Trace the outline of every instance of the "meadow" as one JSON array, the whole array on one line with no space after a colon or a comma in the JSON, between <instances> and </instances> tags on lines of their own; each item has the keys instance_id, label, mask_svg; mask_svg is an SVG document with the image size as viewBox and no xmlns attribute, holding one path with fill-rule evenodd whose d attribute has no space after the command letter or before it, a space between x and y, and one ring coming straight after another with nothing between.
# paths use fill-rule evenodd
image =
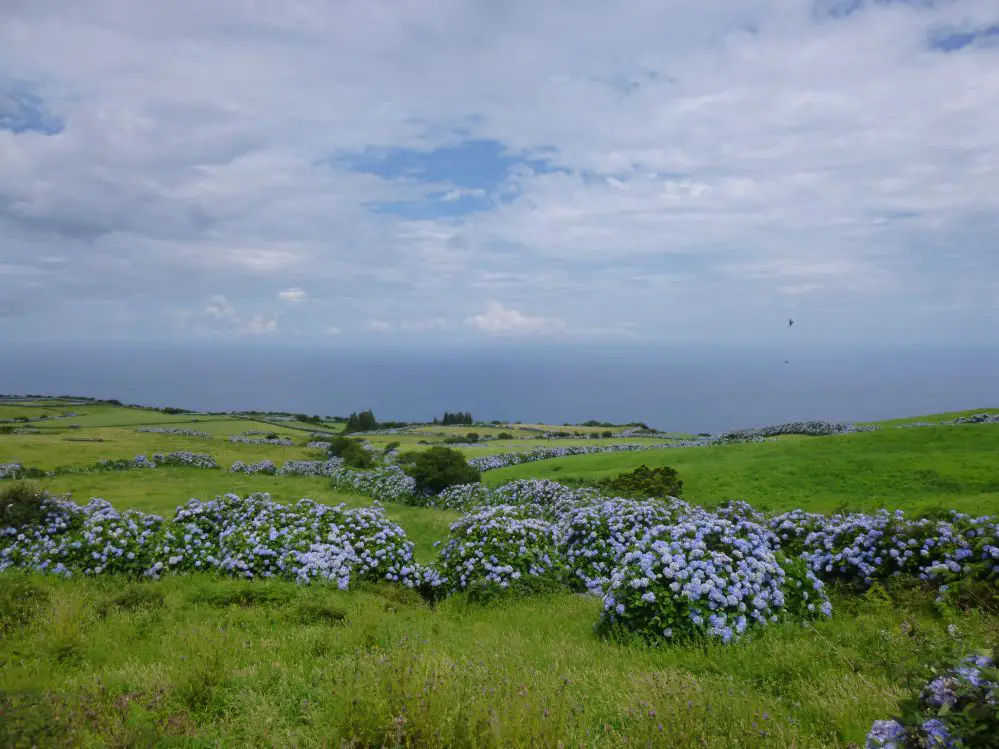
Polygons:
<instances>
[{"instance_id":1,"label":"meadow","mask_svg":"<svg viewBox=\"0 0 999 749\"><path fill-rule=\"evenodd\" d=\"M728 643L709 637L682 643L598 631L604 607L600 597L554 584L487 596L472 588L434 596L382 580L352 579L348 591L318 581L306 586L278 579L239 580L200 571L148 580L121 574L63 577L8 570L0 576L0 746L234 746L433 747L581 746L862 747L874 721L894 716L925 664L998 641L999 611L989 606L941 604L935 586L907 585L889 578L860 590L849 584L827 585L833 616L774 622ZM772 514L795 509L824 513L902 508L910 515L946 510L999 514L999 424L893 428L899 420L875 431L821 437L785 436L772 441L572 456L485 471L481 481L494 488L522 479L554 479L576 487L644 465L674 467L683 479L685 501L710 507L738 498ZM262 491L286 506L304 497L349 508L380 508L414 543L413 558L425 566L437 561L461 512L383 501L333 487L325 476L234 474L224 468L235 461L318 459L305 431L286 429L296 446L236 444L227 438L251 430L282 433L277 425L241 418L176 415L118 407L73 405L85 423L35 422L43 434L0 434L0 464L13 462L48 469L64 465L88 466L98 459L183 450L210 453L224 466L215 470L177 467L72 473L35 479L37 487L82 503L100 496L121 511L133 509L170 518L177 506L231 492L242 497ZM487 432L487 427L427 427L400 434L366 436L372 445L423 449L452 433ZM653 438L506 440L460 449L468 456L548 445L662 442ZM204 438L135 431L140 426L191 428L211 434ZM41 405L0 405L0 409L55 410ZM963 413L909 420L941 423ZM64 437L99 437L104 442L67 442Z\"/></svg>"}]
</instances>

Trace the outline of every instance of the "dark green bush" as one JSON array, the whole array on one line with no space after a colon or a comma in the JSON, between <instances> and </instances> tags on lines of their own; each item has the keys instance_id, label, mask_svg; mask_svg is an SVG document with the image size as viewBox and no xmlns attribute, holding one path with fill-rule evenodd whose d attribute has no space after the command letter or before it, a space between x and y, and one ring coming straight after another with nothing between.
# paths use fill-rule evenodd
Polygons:
<instances>
[{"instance_id":1,"label":"dark green bush","mask_svg":"<svg viewBox=\"0 0 999 749\"><path fill-rule=\"evenodd\" d=\"M0 492L0 527L10 527L21 528L30 526L41 521L44 515L42 500L45 495L36 485L23 481L17 481Z\"/></svg>"},{"instance_id":2,"label":"dark green bush","mask_svg":"<svg viewBox=\"0 0 999 749\"><path fill-rule=\"evenodd\" d=\"M613 478L601 480L598 485L604 491L619 496L639 499L665 497L669 496L676 497L682 497L683 483L675 469L667 466L651 468L643 464L633 471L622 473Z\"/></svg>"},{"instance_id":3,"label":"dark green bush","mask_svg":"<svg viewBox=\"0 0 999 749\"><path fill-rule=\"evenodd\" d=\"M339 457L343 459L345 466L363 469L373 466L374 460L369 451L362 447L361 443L355 439L340 436L333 439L330 444L329 453L330 457Z\"/></svg>"},{"instance_id":4,"label":"dark green bush","mask_svg":"<svg viewBox=\"0 0 999 749\"><path fill-rule=\"evenodd\" d=\"M513 435L508 432L502 432L497 435L497 439L502 440L508 440L513 439Z\"/></svg>"},{"instance_id":5,"label":"dark green bush","mask_svg":"<svg viewBox=\"0 0 999 749\"><path fill-rule=\"evenodd\" d=\"M437 493L450 486L478 482L481 475L479 470L469 464L461 452L446 447L436 446L416 454L411 463L402 467L416 482L416 491L421 492Z\"/></svg>"}]
</instances>

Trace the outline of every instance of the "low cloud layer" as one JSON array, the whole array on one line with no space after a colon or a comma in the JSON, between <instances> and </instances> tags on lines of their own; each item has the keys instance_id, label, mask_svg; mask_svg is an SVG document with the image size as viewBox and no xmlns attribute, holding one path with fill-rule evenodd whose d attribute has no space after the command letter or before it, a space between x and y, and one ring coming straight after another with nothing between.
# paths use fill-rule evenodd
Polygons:
<instances>
[{"instance_id":1,"label":"low cloud layer","mask_svg":"<svg viewBox=\"0 0 999 749\"><path fill-rule=\"evenodd\" d=\"M999 10L993 0L734 0L549 3L428 0L387 4L379 0L137 3L126 0L80 0L67 7L17 0L4 4L0 28L0 340L185 340L195 337L334 341L424 339L451 343L500 336L722 342L774 339L790 314L813 342L989 341L999 321Z\"/></svg>"}]
</instances>

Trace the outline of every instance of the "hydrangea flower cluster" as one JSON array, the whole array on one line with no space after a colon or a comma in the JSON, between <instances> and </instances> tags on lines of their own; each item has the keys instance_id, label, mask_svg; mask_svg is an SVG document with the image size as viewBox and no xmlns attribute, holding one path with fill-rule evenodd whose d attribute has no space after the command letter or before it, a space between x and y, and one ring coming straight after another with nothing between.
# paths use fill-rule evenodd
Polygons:
<instances>
[{"instance_id":1,"label":"hydrangea flower cluster","mask_svg":"<svg viewBox=\"0 0 999 749\"><path fill-rule=\"evenodd\" d=\"M323 477L329 477L333 475L343 467L343 459L334 457L324 461L287 461L276 471L276 475L289 475Z\"/></svg>"},{"instance_id":2,"label":"hydrangea flower cluster","mask_svg":"<svg viewBox=\"0 0 999 749\"><path fill-rule=\"evenodd\" d=\"M295 443L289 438L253 438L242 435L233 435L229 437L229 441L239 443L260 445L264 444L286 446L291 446Z\"/></svg>"},{"instance_id":3,"label":"hydrangea flower cluster","mask_svg":"<svg viewBox=\"0 0 999 749\"><path fill-rule=\"evenodd\" d=\"M746 520L729 520L697 508L677 521L650 528L623 557L612 573L603 602L602 625L623 626L651 638L684 638L703 635L729 642L745 633L748 629L774 622L792 613L785 610L787 575L770 542L772 535L766 527ZM831 606L820 582L812 577L810 590L795 589L800 599L809 601L805 610L812 615L831 615Z\"/></svg>"},{"instance_id":4,"label":"hydrangea flower cluster","mask_svg":"<svg viewBox=\"0 0 999 749\"><path fill-rule=\"evenodd\" d=\"M416 494L416 482L396 465L388 465L374 470L364 471L341 468L331 475L333 488L361 493L378 500L400 502L410 501Z\"/></svg>"},{"instance_id":5,"label":"hydrangea flower cluster","mask_svg":"<svg viewBox=\"0 0 999 749\"><path fill-rule=\"evenodd\" d=\"M0 479L4 479L17 478L20 474L22 470L22 465L18 463L0 463Z\"/></svg>"},{"instance_id":6,"label":"hydrangea flower cluster","mask_svg":"<svg viewBox=\"0 0 999 749\"><path fill-rule=\"evenodd\" d=\"M0 571L13 567L68 576L77 572L88 575L111 573L140 574L150 565L156 537L163 522L160 517L135 511L120 513L104 500L95 498L83 508L62 498L44 497L42 501L42 521L24 529L0 528Z\"/></svg>"},{"instance_id":7,"label":"hydrangea flower cluster","mask_svg":"<svg viewBox=\"0 0 999 749\"><path fill-rule=\"evenodd\" d=\"M566 561L574 581L591 593L602 595L606 592L612 572L630 549L634 548L651 529L674 522L679 514L690 511L690 507L680 499L667 502L655 500L638 500L614 498L591 504L582 504L571 508L563 516L559 524L559 551Z\"/></svg>"},{"instance_id":8,"label":"hydrangea flower cluster","mask_svg":"<svg viewBox=\"0 0 999 749\"><path fill-rule=\"evenodd\" d=\"M843 579L869 585L876 580L906 574L925 580L948 577L962 572L964 561L974 558L974 550L960 528L949 522L925 519L907 520L902 511L882 510L872 515L856 513L833 516L820 523L806 513L780 516L773 521L779 534L800 538L800 528L805 525L809 530L802 543L802 553L814 572L828 579Z\"/></svg>"},{"instance_id":9,"label":"hydrangea flower cluster","mask_svg":"<svg viewBox=\"0 0 999 749\"><path fill-rule=\"evenodd\" d=\"M311 441L307 444L307 448L312 449L320 449L325 450L329 448L329 441Z\"/></svg>"},{"instance_id":10,"label":"hydrangea flower cluster","mask_svg":"<svg viewBox=\"0 0 999 749\"><path fill-rule=\"evenodd\" d=\"M230 468L230 472L251 474L262 473L268 475L274 475L278 469L272 460L265 460L254 463L246 463L243 461L237 461L232 464Z\"/></svg>"},{"instance_id":11,"label":"hydrangea flower cluster","mask_svg":"<svg viewBox=\"0 0 999 749\"><path fill-rule=\"evenodd\" d=\"M135 430L136 432L143 433L154 433L170 435L211 439L211 435L204 432L190 429L178 428L156 427L142 427Z\"/></svg>"},{"instance_id":12,"label":"hydrangea flower cluster","mask_svg":"<svg viewBox=\"0 0 999 749\"><path fill-rule=\"evenodd\" d=\"M600 501L601 496L598 490L590 488L575 489L555 481L540 479L519 479L505 484L492 491L491 503L518 506L534 506L536 511L548 519L558 521L566 512L579 505Z\"/></svg>"},{"instance_id":13,"label":"hydrangea flower cluster","mask_svg":"<svg viewBox=\"0 0 999 749\"><path fill-rule=\"evenodd\" d=\"M352 578L393 581L412 587L440 586L439 576L413 561L413 545L401 527L387 520L381 507L351 509L303 500L292 506L279 505L264 493L242 498L231 493L208 502L193 500L178 509L171 521L136 511L120 513L104 500L96 499L82 507L64 499L44 496L41 522L25 528L0 528L0 571L13 567L63 575L117 573L160 578L163 574L213 570L245 578L281 577L302 582L329 579L345 589Z\"/></svg>"},{"instance_id":14,"label":"hydrangea flower cluster","mask_svg":"<svg viewBox=\"0 0 999 749\"><path fill-rule=\"evenodd\" d=\"M95 465L96 470L129 470L135 468L156 468L156 463L150 460L144 455L140 454L133 459L101 459Z\"/></svg>"},{"instance_id":15,"label":"hydrangea flower cluster","mask_svg":"<svg viewBox=\"0 0 999 749\"><path fill-rule=\"evenodd\" d=\"M719 438L726 441L750 439L756 437L773 437L785 435L796 435L825 436L839 434L876 431L881 427L877 425L858 425L844 422L834 423L817 420L792 422L756 428L735 430L723 433Z\"/></svg>"},{"instance_id":16,"label":"hydrangea flower cluster","mask_svg":"<svg viewBox=\"0 0 999 749\"><path fill-rule=\"evenodd\" d=\"M982 737L999 735L999 671L991 656L973 655L966 658L925 685L916 699L910 701L904 716L900 719L878 720L873 723L865 744L866 749L907 749L918 747L956 748L965 745L963 740L970 733Z\"/></svg>"},{"instance_id":17,"label":"hydrangea flower cluster","mask_svg":"<svg viewBox=\"0 0 999 749\"><path fill-rule=\"evenodd\" d=\"M179 451L166 454L157 453L153 455L153 461L156 465L163 466L178 466L199 468L206 469L216 469L219 467L214 457L209 454L197 453L186 451Z\"/></svg>"},{"instance_id":18,"label":"hydrangea flower cluster","mask_svg":"<svg viewBox=\"0 0 999 749\"><path fill-rule=\"evenodd\" d=\"M958 417L947 422L954 425L985 423L999 423L999 414L992 414L985 412L980 413L963 417Z\"/></svg>"},{"instance_id":19,"label":"hydrangea flower cluster","mask_svg":"<svg viewBox=\"0 0 999 749\"><path fill-rule=\"evenodd\" d=\"M493 504L494 493L484 485L479 483L448 486L438 494L427 498L426 506L438 509L447 509L465 512Z\"/></svg>"},{"instance_id":20,"label":"hydrangea flower cluster","mask_svg":"<svg viewBox=\"0 0 999 749\"><path fill-rule=\"evenodd\" d=\"M449 539L440 551L439 566L444 583L449 590L462 590L472 586L493 584L506 588L525 577L541 577L559 579L564 573L557 547L557 527L551 523L532 516L527 508L501 505L477 511L463 517L451 525Z\"/></svg>"}]
</instances>

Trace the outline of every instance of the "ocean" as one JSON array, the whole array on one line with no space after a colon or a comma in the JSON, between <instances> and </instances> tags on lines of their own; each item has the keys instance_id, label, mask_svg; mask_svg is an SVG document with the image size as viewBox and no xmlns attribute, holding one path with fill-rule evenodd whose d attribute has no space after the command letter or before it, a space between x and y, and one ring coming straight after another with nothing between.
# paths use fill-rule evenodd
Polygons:
<instances>
[{"instance_id":1,"label":"ocean","mask_svg":"<svg viewBox=\"0 0 999 749\"><path fill-rule=\"evenodd\" d=\"M275 410L339 416L370 407L381 420L428 420L447 411L471 411L475 419L557 423L595 420L619 423L638 421L672 432L711 432L804 419L863 421L999 405L999 347L940 346L779 350L775 347L645 346L623 344L598 347L501 343L490 347L421 349L412 347L387 350L330 347L167 345L7 345L0 349L0 393L70 394L119 399L127 403L209 410Z\"/></svg>"}]
</instances>

